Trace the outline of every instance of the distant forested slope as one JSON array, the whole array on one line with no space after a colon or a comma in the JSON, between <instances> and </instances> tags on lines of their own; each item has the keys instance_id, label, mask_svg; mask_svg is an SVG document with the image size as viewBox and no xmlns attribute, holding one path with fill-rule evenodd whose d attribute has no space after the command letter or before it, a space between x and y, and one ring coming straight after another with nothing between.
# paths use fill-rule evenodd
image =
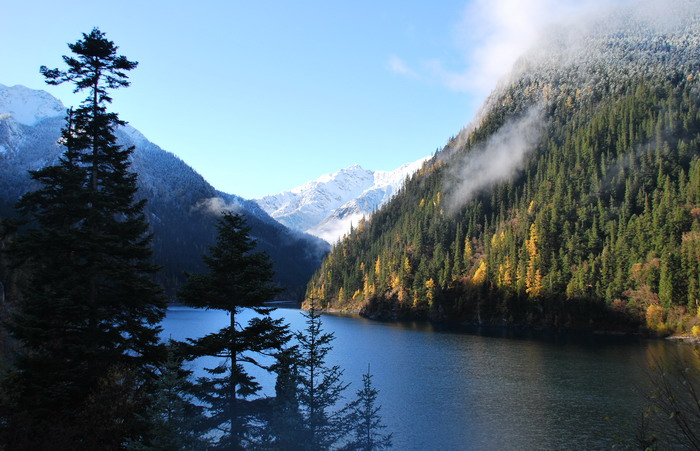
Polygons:
<instances>
[{"instance_id":1,"label":"distant forested slope","mask_svg":"<svg viewBox=\"0 0 700 451\"><path fill-rule=\"evenodd\" d=\"M657 331L688 330L699 323L700 273L700 31L697 12L685 15L674 27L655 28L627 14L572 39L578 44L574 52L565 37L521 60L505 83L490 97L475 126L463 131L416 174L397 197L333 249L308 286L306 299L317 298L328 308L361 310L370 315L581 328L622 328L644 326Z\"/></svg>"}]
</instances>

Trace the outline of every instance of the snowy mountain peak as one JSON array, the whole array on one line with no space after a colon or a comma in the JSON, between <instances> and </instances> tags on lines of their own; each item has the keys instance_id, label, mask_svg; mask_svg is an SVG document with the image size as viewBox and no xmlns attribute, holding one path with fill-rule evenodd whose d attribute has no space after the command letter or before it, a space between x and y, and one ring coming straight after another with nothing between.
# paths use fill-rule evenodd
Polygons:
<instances>
[{"instance_id":1,"label":"snowy mountain peak","mask_svg":"<svg viewBox=\"0 0 700 451\"><path fill-rule=\"evenodd\" d=\"M426 157L413 162L407 163L392 171L377 171L374 173L375 183L376 186L388 186L386 185L400 186L406 178L410 176L420 169L424 162L430 157Z\"/></svg>"},{"instance_id":2,"label":"snowy mountain peak","mask_svg":"<svg viewBox=\"0 0 700 451\"><path fill-rule=\"evenodd\" d=\"M0 84L0 114L9 114L19 123L32 126L44 119L54 117L65 115L66 109L62 102L43 90L34 90L21 85L17 85L10 87Z\"/></svg>"},{"instance_id":3,"label":"snowy mountain peak","mask_svg":"<svg viewBox=\"0 0 700 451\"><path fill-rule=\"evenodd\" d=\"M0 120L12 117L16 122L24 125L33 126L45 119L56 117L65 117L67 110L61 101L45 91L33 89L20 85L10 87L0 84ZM145 146L151 143L142 133L127 123L119 129L130 139L130 145Z\"/></svg>"},{"instance_id":4,"label":"snowy mountain peak","mask_svg":"<svg viewBox=\"0 0 700 451\"><path fill-rule=\"evenodd\" d=\"M356 184L361 185L363 181L367 181L371 179L373 175L373 172L362 168L361 166L356 164L340 170L334 173L323 175L314 180L308 182L289 191L296 193L300 193L307 192L321 186L328 185L345 185Z\"/></svg>"},{"instance_id":5,"label":"snowy mountain peak","mask_svg":"<svg viewBox=\"0 0 700 451\"><path fill-rule=\"evenodd\" d=\"M367 170L358 165L353 165L330 174L324 174L316 179L282 193L255 200L263 210L288 227L317 236L332 244L350 230L351 224L357 224L363 216L368 216L391 198L399 190L406 178L419 169L427 158L423 158L415 162L405 164L393 171L375 171Z\"/></svg>"}]
</instances>

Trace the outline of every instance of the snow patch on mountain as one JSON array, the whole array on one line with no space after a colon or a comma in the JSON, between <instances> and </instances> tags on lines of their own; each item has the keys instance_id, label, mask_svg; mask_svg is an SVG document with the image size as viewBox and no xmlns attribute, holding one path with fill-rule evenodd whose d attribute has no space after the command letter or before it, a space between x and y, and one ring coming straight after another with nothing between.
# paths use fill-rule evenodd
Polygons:
<instances>
[{"instance_id":1,"label":"snow patch on mountain","mask_svg":"<svg viewBox=\"0 0 700 451\"><path fill-rule=\"evenodd\" d=\"M18 123L31 126L35 125L44 119L59 116L64 116L66 113L66 109L62 102L45 91L34 90L21 85L17 85L10 87L0 84L0 112L11 115Z\"/></svg>"},{"instance_id":2,"label":"snow patch on mountain","mask_svg":"<svg viewBox=\"0 0 700 451\"><path fill-rule=\"evenodd\" d=\"M122 133L130 139L133 145L138 147L141 146L145 146L151 142L139 131L127 123L126 125L120 127Z\"/></svg>"},{"instance_id":3,"label":"snow patch on mountain","mask_svg":"<svg viewBox=\"0 0 700 451\"><path fill-rule=\"evenodd\" d=\"M16 143L22 142L23 138L23 134L18 123L14 119L10 113L2 113L0 109L0 123L2 126L0 129L0 155L7 153L15 148Z\"/></svg>"},{"instance_id":4,"label":"snow patch on mountain","mask_svg":"<svg viewBox=\"0 0 700 451\"><path fill-rule=\"evenodd\" d=\"M260 207L277 220L291 228L314 235L330 243L336 242L364 217L367 217L393 197L407 178L419 169L428 157L403 165L392 171L374 171L363 169L359 164L348 167L331 174L325 174L318 178L288 191L256 200Z\"/></svg>"}]
</instances>

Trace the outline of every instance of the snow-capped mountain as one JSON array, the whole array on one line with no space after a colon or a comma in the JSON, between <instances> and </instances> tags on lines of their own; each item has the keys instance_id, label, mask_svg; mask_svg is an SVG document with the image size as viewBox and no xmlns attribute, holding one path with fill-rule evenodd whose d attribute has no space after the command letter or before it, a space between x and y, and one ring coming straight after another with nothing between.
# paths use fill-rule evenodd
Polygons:
<instances>
[{"instance_id":1,"label":"snow-capped mountain","mask_svg":"<svg viewBox=\"0 0 700 451\"><path fill-rule=\"evenodd\" d=\"M20 85L10 87L0 84L0 114L12 116L16 122L26 125L33 126L43 119L65 115L66 110L61 101L44 91L33 90Z\"/></svg>"},{"instance_id":2,"label":"snow-capped mountain","mask_svg":"<svg viewBox=\"0 0 700 451\"><path fill-rule=\"evenodd\" d=\"M350 230L352 224L357 224L363 217L367 217L390 199L402 186L406 178L418 170L427 158L403 165L392 171L373 171L364 169L357 164L340 170L332 174L326 174L293 189L276 195L266 196L255 201L271 216L288 227L320 237L330 243L334 243Z\"/></svg>"},{"instance_id":3,"label":"snow-capped mountain","mask_svg":"<svg viewBox=\"0 0 700 451\"><path fill-rule=\"evenodd\" d=\"M291 230L274 220L253 201L218 191L182 160L151 142L135 128L127 125L118 129L116 134L121 145L136 147L131 156L131 169L138 174L139 197L147 199L146 213L154 235L153 244L155 262L164 267L159 276L172 293L182 279L183 271L195 272L201 270L201 256L213 242L216 234L215 226L217 217L222 210L234 210L244 215L260 249L267 251L274 262L278 283L301 293L307 280L319 264L322 256L328 249L328 244L317 238ZM19 86L8 87L0 84L0 218L14 215L14 205L20 196L35 186L27 171L53 164L65 149L57 143L67 110L60 101L46 92Z\"/></svg>"}]
</instances>

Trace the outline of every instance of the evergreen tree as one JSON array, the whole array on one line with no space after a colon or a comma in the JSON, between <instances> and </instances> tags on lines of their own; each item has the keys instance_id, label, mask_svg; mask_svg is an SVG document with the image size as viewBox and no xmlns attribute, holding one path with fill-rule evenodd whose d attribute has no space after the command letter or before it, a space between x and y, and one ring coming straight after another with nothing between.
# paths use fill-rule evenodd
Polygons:
<instances>
[{"instance_id":1,"label":"evergreen tree","mask_svg":"<svg viewBox=\"0 0 700 451\"><path fill-rule=\"evenodd\" d=\"M159 365L156 381L147 412L147 421L153 426L149 436L144 440L129 443L127 448L137 451L194 451L207 449L208 441L204 436L203 429L206 419L203 413L203 407L195 402L195 386L190 380L192 371L183 369L181 358L176 357L176 343L171 341L168 346L166 361Z\"/></svg>"},{"instance_id":2,"label":"evergreen tree","mask_svg":"<svg viewBox=\"0 0 700 451\"><path fill-rule=\"evenodd\" d=\"M381 419L380 411L381 407L377 405L378 391L372 384L372 375L368 366L367 373L363 375L363 387L356 392L356 399L350 407L351 411L350 419L354 435L354 439L343 448L346 450L367 451L382 450L391 448L392 444L392 434L382 434L382 430L386 428Z\"/></svg>"},{"instance_id":3,"label":"evergreen tree","mask_svg":"<svg viewBox=\"0 0 700 451\"><path fill-rule=\"evenodd\" d=\"M230 324L219 331L191 341L189 352L193 357L207 356L222 357L226 360L217 367L207 369L211 376L200 379L201 399L208 405L210 427L222 432L216 445L222 449L243 449L254 434L251 425L260 413L259 404L253 397L262 387L244 367L244 362L270 371L272 367L261 361L260 356L279 354L290 337L286 325L270 317L272 309L263 307L263 303L271 299L278 291L272 283L272 267L265 253L254 252L255 243L251 238L243 218L236 214L224 213L217 226L218 232L217 242L203 258L209 273L191 275L179 295L180 301L192 307L223 310L229 313ZM239 316L244 308L250 308L258 315L243 325L239 322Z\"/></svg>"},{"instance_id":4,"label":"evergreen tree","mask_svg":"<svg viewBox=\"0 0 700 451\"><path fill-rule=\"evenodd\" d=\"M680 269L680 264L675 254L669 253L662 261L660 270L659 291L659 300L664 307L671 307L674 303L678 304L687 302L682 292L683 284L683 278L679 275Z\"/></svg>"},{"instance_id":5,"label":"evergreen tree","mask_svg":"<svg viewBox=\"0 0 700 451\"><path fill-rule=\"evenodd\" d=\"M266 429L259 447L268 450L300 451L305 450L304 421L300 409L298 387L300 383L299 370L300 356L296 345L286 349L278 355L274 370L277 376L275 386L275 396L271 402L271 407Z\"/></svg>"},{"instance_id":6,"label":"evergreen tree","mask_svg":"<svg viewBox=\"0 0 700 451\"><path fill-rule=\"evenodd\" d=\"M305 449L312 451L329 449L346 435L348 431L348 407L339 408L337 404L340 400L344 391L349 385L342 380L343 371L338 365L328 366L325 359L332 348L331 344L335 337L333 333L327 333L323 332L321 316L312 301L309 312L304 314L307 326L305 330L295 335L299 344L300 362L298 369L300 381L298 396L299 404L303 419L305 431Z\"/></svg>"},{"instance_id":7,"label":"evergreen tree","mask_svg":"<svg viewBox=\"0 0 700 451\"><path fill-rule=\"evenodd\" d=\"M148 262L151 252L142 202L135 202L136 175L128 171L131 150L116 145L115 128L124 124L115 113L108 112L109 90L129 86L127 72L138 64L116 54L118 48L97 28L69 47L75 56L63 56L68 70L40 68L48 84L74 83L74 92L87 91L87 96L79 108L69 113L61 138L66 149L58 164L30 173L41 187L21 199L17 207L31 222L30 228L18 237L10 250L15 263L22 266L23 278L16 310L7 327L20 346L13 370L5 380L5 390L13 396L5 399L4 441L10 449L85 449L87 437L101 434L114 440L104 442L104 449L121 445L127 438L143 434L144 425L135 420L135 410L145 408L142 399L159 353L157 324L163 317L165 304L159 288L150 280L156 268ZM111 412L116 416L101 424L85 425L78 418L97 417L108 407L95 401L118 386L119 390L128 388L135 401Z\"/></svg>"}]
</instances>

